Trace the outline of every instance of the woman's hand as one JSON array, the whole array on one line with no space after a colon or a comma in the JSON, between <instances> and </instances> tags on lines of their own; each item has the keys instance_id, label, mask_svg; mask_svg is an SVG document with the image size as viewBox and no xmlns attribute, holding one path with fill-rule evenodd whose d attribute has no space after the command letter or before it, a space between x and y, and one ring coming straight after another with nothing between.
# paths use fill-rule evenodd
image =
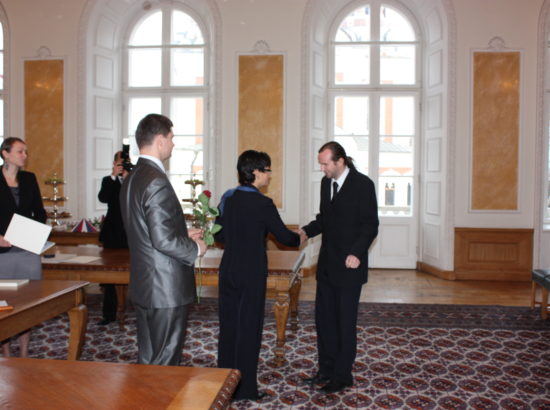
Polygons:
<instances>
[{"instance_id":1,"label":"woman's hand","mask_svg":"<svg viewBox=\"0 0 550 410\"><path fill-rule=\"evenodd\" d=\"M0 247L11 247L11 243L3 238L5 237L1 235L0 236Z\"/></svg>"}]
</instances>

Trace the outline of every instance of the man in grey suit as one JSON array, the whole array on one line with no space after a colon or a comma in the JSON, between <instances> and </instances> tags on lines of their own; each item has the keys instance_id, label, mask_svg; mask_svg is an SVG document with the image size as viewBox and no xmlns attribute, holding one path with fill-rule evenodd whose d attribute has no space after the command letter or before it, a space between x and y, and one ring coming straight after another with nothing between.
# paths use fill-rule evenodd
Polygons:
<instances>
[{"instance_id":1,"label":"man in grey suit","mask_svg":"<svg viewBox=\"0 0 550 410\"><path fill-rule=\"evenodd\" d=\"M167 176L162 162L170 157L174 146L171 120L159 114L149 114L139 122L136 132L136 139L140 154L137 164L123 183L120 194L121 213L127 234L130 253L130 267L129 297L135 307L137 322L138 364L179 365L187 324L187 305L193 302L196 296L194 266L195 259L206 251L206 244L200 239L198 230L187 230L181 205Z\"/></svg>"}]
</instances>

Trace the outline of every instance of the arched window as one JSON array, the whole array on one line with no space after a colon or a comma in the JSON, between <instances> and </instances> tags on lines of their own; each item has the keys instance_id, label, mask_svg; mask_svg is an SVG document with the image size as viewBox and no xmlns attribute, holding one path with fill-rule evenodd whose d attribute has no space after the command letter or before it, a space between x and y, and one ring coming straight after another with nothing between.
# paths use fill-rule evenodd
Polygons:
<instances>
[{"instance_id":1,"label":"arched window","mask_svg":"<svg viewBox=\"0 0 550 410\"><path fill-rule=\"evenodd\" d=\"M405 12L394 5L375 0L346 12L344 16L335 21L331 38L331 71L329 77L329 102L331 109L329 132L332 138L344 146L348 155L352 156L359 171L369 175L378 187L379 212L381 216L413 216L414 201L410 200L412 187L414 193L417 160L415 155L418 134L420 85L419 64L419 44L417 31ZM392 187L389 195L386 187Z\"/></svg>"},{"instance_id":2,"label":"arched window","mask_svg":"<svg viewBox=\"0 0 550 410\"><path fill-rule=\"evenodd\" d=\"M191 178L205 180L205 151L208 146L207 124L208 90L209 83L205 63L209 49L202 25L190 12L163 5L144 14L129 30L126 44L125 65L123 79L123 91L126 110L123 122L133 153L137 153L134 135L139 120L149 113L159 113L167 116L175 123L173 128L175 147L168 165L167 172L179 198L190 198L190 185L186 185L185 181Z\"/></svg>"},{"instance_id":3,"label":"arched window","mask_svg":"<svg viewBox=\"0 0 550 410\"><path fill-rule=\"evenodd\" d=\"M4 122L5 115L4 102L5 98L4 87L4 63L5 65L4 58L4 40L3 25L0 21L0 143L4 140L5 135ZM4 163L0 157L0 164Z\"/></svg>"}]
</instances>

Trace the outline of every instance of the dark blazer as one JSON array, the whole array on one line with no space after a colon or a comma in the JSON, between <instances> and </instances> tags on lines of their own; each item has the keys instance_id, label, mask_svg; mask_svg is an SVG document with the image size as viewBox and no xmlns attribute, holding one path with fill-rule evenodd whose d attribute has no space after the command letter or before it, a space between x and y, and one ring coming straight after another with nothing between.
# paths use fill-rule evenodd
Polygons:
<instances>
[{"instance_id":1,"label":"dark blazer","mask_svg":"<svg viewBox=\"0 0 550 410\"><path fill-rule=\"evenodd\" d=\"M129 296L134 303L144 308L172 308L192 303L196 296L194 269L193 265L198 253L198 245L189 238L181 205L167 176L153 161L141 157L130 174L123 181L120 196L121 212L128 239L130 254L130 271Z\"/></svg>"},{"instance_id":2,"label":"dark blazer","mask_svg":"<svg viewBox=\"0 0 550 410\"><path fill-rule=\"evenodd\" d=\"M44 208L40 191L35 175L30 172L20 170L17 175L17 179L19 184L20 203L17 207L10 189L4 177L3 173L0 172L0 234L4 235L14 213L30 218L42 223L46 222L47 216ZM0 253L9 251L10 248L0 248Z\"/></svg>"},{"instance_id":3,"label":"dark blazer","mask_svg":"<svg viewBox=\"0 0 550 410\"><path fill-rule=\"evenodd\" d=\"M103 177L101 188L98 194L99 201L108 205L108 209L99 234L99 241L103 244L105 248L128 248L127 239L120 210L120 202L119 198L121 186L121 183L118 177L114 179L110 176Z\"/></svg>"},{"instance_id":4,"label":"dark blazer","mask_svg":"<svg viewBox=\"0 0 550 410\"><path fill-rule=\"evenodd\" d=\"M216 240L225 244L224 251L220 267L220 279L230 280L235 287L265 281L267 271L266 236L270 231L278 241L288 246L298 246L300 242L299 235L287 229L280 217L278 212L272 200L259 192L249 192L236 190L234 194L225 201L223 213L216 221L222 226L222 230L216 235Z\"/></svg>"},{"instance_id":5,"label":"dark blazer","mask_svg":"<svg viewBox=\"0 0 550 410\"><path fill-rule=\"evenodd\" d=\"M326 274L331 284L337 286L358 285L368 282L368 251L371 244L377 235L379 222L375 188L371 179L355 170L350 168L348 176L331 203L331 178L323 177L321 184L321 192L320 211L315 220L302 228L309 238L323 233L317 269L317 277L318 281ZM345 267L345 260L350 253L361 260L359 268L355 269L349 269Z\"/></svg>"}]
</instances>

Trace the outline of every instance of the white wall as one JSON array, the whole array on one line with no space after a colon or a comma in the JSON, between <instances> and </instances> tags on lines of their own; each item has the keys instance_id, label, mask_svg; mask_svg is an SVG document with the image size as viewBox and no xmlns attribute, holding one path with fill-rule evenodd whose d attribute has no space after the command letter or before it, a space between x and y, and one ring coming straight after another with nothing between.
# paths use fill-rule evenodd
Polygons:
<instances>
[{"instance_id":1,"label":"white wall","mask_svg":"<svg viewBox=\"0 0 550 410\"><path fill-rule=\"evenodd\" d=\"M218 6L222 15L223 27L223 72L222 76L223 90L222 133L223 171L219 195L229 188L234 187L237 183L236 162L238 154L238 55L252 52L255 42L263 40L269 45L271 52L284 54L285 64L284 161L285 159L282 217L285 222L293 224L306 221L298 221L299 206L299 178L295 177L299 166L300 156L301 40L301 23L306 0L254 0L218 0Z\"/></svg>"},{"instance_id":2,"label":"white wall","mask_svg":"<svg viewBox=\"0 0 550 410\"><path fill-rule=\"evenodd\" d=\"M77 51L78 29L80 16L86 0L1 0L8 19L10 30L9 41L9 50L10 62L8 68L10 72L9 97L10 111L6 126L7 136L13 136L24 137L24 60L37 58L37 52L40 47L45 46L51 51L51 56L55 58L61 58L65 60L65 111L64 119L65 127L64 131L65 141L65 177L69 183L65 187L65 194L71 199L67 204L70 210L78 210L79 203L78 186L74 177L78 165L75 153L77 149L77 108L76 104L77 96ZM40 155L40 153L30 151L29 155Z\"/></svg>"},{"instance_id":3,"label":"white wall","mask_svg":"<svg viewBox=\"0 0 550 410\"><path fill-rule=\"evenodd\" d=\"M454 42L456 49L456 78L455 181L448 181L454 184L454 226L473 227L532 228L539 222L535 213L536 192L542 187L536 186L535 152L537 99L537 27L543 0L418 0L426 8L433 2L450 3L455 13L457 36ZM302 223L299 211L307 193L300 191L300 161L305 161L301 140L302 48L302 25L307 0L216 0L221 15L222 27L221 129L220 134L221 163L216 196L236 184L237 129L238 54L251 52L255 43L260 40L267 42L272 52L283 53L285 57L285 154L283 218L287 223ZM522 51L520 146L520 210L516 212L500 212L476 213L469 211L471 128L471 54L473 50L487 48L490 40L497 35L503 38L507 48ZM64 58L66 75L65 128L66 149L65 176L69 181L67 192L70 198L67 208L74 213L82 208L79 204L84 200L79 187L71 183L71 172L78 166L76 156L79 127L77 123L78 100L77 95L78 81L77 77L79 22L86 4L86 0L0 0L6 12L10 29L10 113L6 129L10 135L23 136L24 130L23 105L23 60L36 57L38 47L47 46L54 57ZM80 217L93 215L74 215Z\"/></svg>"},{"instance_id":4,"label":"white wall","mask_svg":"<svg viewBox=\"0 0 550 410\"><path fill-rule=\"evenodd\" d=\"M519 0L461 0L455 2L457 22L457 81L456 176L455 195L456 203L455 226L460 227L530 228L534 228L535 187L533 183L535 179L536 103L537 27L542 0L523 1ZM470 160L472 129L471 101L472 97L472 51L489 48L489 40L496 36L501 37L505 43L505 47L522 52L521 62L520 139L519 168L519 212L470 212L470 181L472 164Z\"/></svg>"}]
</instances>

